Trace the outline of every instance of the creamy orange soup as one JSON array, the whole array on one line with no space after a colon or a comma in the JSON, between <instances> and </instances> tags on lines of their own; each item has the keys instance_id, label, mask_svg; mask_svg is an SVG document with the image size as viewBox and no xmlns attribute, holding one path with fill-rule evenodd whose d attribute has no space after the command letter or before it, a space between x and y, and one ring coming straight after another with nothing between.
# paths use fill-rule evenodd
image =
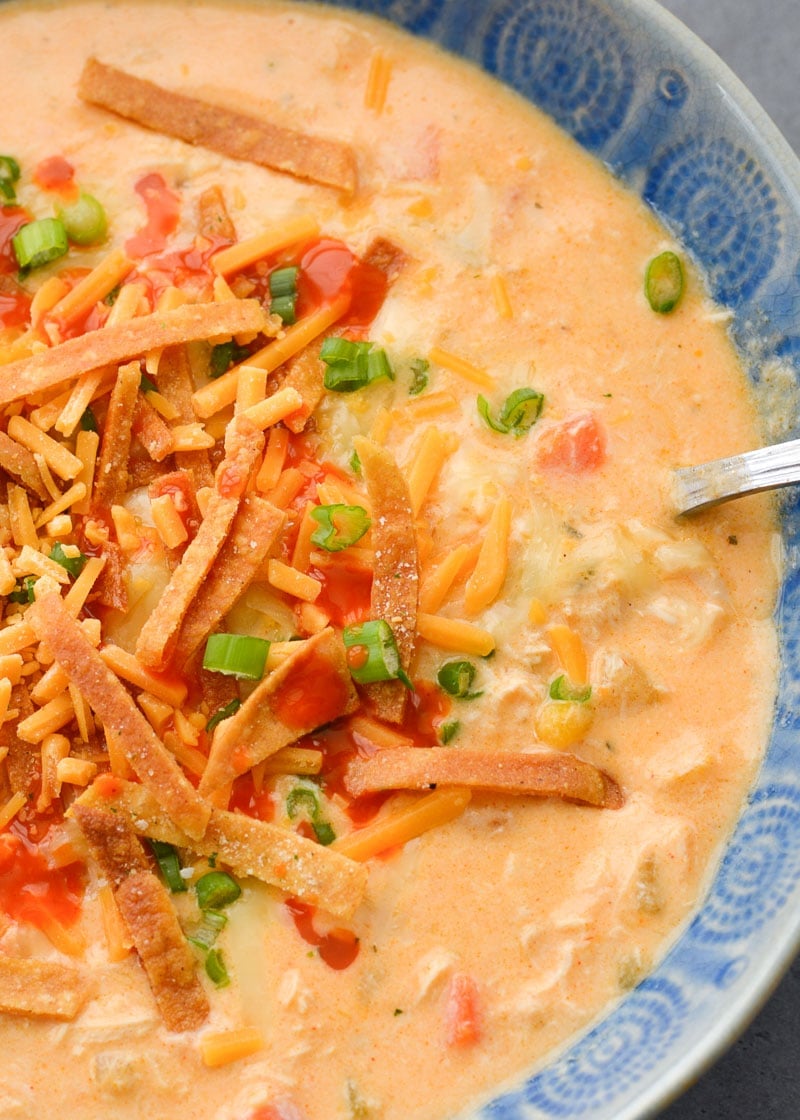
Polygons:
<instances>
[{"instance_id":1,"label":"creamy orange soup","mask_svg":"<svg viewBox=\"0 0 800 1120\"><path fill-rule=\"evenodd\" d=\"M756 412L720 313L685 256L683 293L672 312L654 311L643 291L648 262L681 248L632 196L548 120L477 72L383 25L347 12L280 3L9 2L0 6L4 113L5 195L0 232L2 544L0 843L0 1113L6 1118L241 1120L443 1120L550 1055L646 975L697 904L759 764L774 699L776 531L768 501L754 497L682 523L672 516L670 469L758 445ZM78 88L88 58L178 95L300 133L304 152L352 180L328 185L305 166L275 169L204 146L137 124ZM54 216L69 233L60 255L19 275L19 228ZM209 634L242 637L251 680L220 655L200 672ZM270 276L288 267L289 310L270 293ZM81 191L100 203L82 215L73 208ZM374 656L385 684L363 683ZM383 654L362 627L379 621ZM147 837L177 878L165 881Z\"/></svg>"}]
</instances>

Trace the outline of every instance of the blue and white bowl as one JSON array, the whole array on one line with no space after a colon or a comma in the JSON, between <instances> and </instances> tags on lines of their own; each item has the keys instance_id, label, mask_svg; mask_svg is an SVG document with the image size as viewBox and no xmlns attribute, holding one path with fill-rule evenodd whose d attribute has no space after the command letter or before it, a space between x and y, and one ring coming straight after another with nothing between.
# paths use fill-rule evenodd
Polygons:
<instances>
[{"instance_id":1,"label":"blue and white bowl","mask_svg":"<svg viewBox=\"0 0 800 1120\"><path fill-rule=\"evenodd\" d=\"M473 61L535 103L640 194L695 257L715 298L733 312L732 333L755 382L764 363L776 356L793 367L800 382L800 164L760 107L711 51L650 0L351 0L343 5L378 14ZM606 1017L548 1065L468 1114L471 1120L632 1120L655 1114L736 1038L800 948L800 498L795 490L780 506L786 564L777 610L781 644L779 691L770 743L762 771L703 904L659 967ZM782 437L798 436L797 417L787 417Z\"/></svg>"}]
</instances>

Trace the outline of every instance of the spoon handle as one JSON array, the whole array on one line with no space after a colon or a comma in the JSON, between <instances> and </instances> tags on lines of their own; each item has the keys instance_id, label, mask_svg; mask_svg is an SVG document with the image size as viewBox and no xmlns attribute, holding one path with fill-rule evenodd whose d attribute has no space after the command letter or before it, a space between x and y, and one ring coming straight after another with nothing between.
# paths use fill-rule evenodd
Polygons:
<instances>
[{"instance_id":1,"label":"spoon handle","mask_svg":"<svg viewBox=\"0 0 800 1120\"><path fill-rule=\"evenodd\" d=\"M794 440L694 466L676 469L673 473L673 498L677 516L698 511L739 496L780 487L800 481L800 439Z\"/></svg>"}]
</instances>

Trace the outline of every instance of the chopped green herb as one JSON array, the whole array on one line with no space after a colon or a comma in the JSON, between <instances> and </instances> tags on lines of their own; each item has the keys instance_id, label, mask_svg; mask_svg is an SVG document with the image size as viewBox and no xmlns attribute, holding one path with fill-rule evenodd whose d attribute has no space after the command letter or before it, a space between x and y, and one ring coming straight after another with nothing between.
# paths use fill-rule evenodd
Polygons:
<instances>
[{"instance_id":1,"label":"chopped green herb","mask_svg":"<svg viewBox=\"0 0 800 1120\"><path fill-rule=\"evenodd\" d=\"M443 664L437 672L437 681L441 688L449 695L459 699L470 700L477 698L482 695L482 691L474 692L470 691L476 674L476 667L471 662L464 660L453 660Z\"/></svg>"},{"instance_id":2,"label":"chopped green herb","mask_svg":"<svg viewBox=\"0 0 800 1120\"><path fill-rule=\"evenodd\" d=\"M68 251L69 245L66 230L62 221L57 218L44 218L23 225L12 238L12 247L21 271L26 274L30 271L41 267L65 255Z\"/></svg>"},{"instance_id":3,"label":"chopped green herb","mask_svg":"<svg viewBox=\"0 0 800 1120\"><path fill-rule=\"evenodd\" d=\"M354 450L349 461L351 469L355 475L360 476L362 472L361 462L357 452Z\"/></svg>"},{"instance_id":4,"label":"chopped green herb","mask_svg":"<svg viewBox=\"0 0 800 1120\"><path fill-rule=\"evenodd\" d=\"M552 681L549 687L549 695L551 699L555 700L585 703L591 698L592 690L590 685L580 686L573 686L565 675L561 674Z\"/></svg>"},{"instance_id":5,"label":"chopped green herb","mask_svg":"<svg viewBox=\"0 0 800 1120\"><path fill-rule=\"evenodd\" d=\"M94 413L91 407L87 407L81 415L79 423L82 430L89 431L98 432L98 424Z\"/></svg>"},{"instance_id":6,"label":"chopped green herb","mask_svg":"<svg viewBox=\"0 0 800 1120\"><path fill-rule=\"evenodd\" d=\"M115 304L119 296L122 285L118 284L113 288L111 289L103 299L103 303L107 306L111 307Z\"/></svg>"},{"instance_id":7,"label":"chopped green herb","mask_svg":"<svg viewBox=\"0 0 800 1120\"><path fill-rule=\"evenodd\" d=\"M208 872L199 878L195 885L198 905L202 911L219 911L236 901L241 895L241 888L232 876L226 872L217 870Z\"/></svg>"},{"instance_id":8,"label":"chopped green herb","mask_svg":"<svg viewBox=\"0 0 800 1120\"><path fill-rule=\"evenodd\" d=\"M353 545L364 536L371 526L371 521L363 507L341 504L319 505L311 511L311 516L319 525L310 538L312 542L328 552L338 552Z\"/></svg>"},{"instance_id":9,"label":"chopped green herb","mask_svg":"<svg viewBox=\"0 0 800 1120\"><path fill-rule=\"evenodd\" d=\"M520 388L511 393L504 403L497 417L492 418L488 401L480 394L477 399L477 406L479 413L485 422L492 430L502 434L510 434L517 438L527 433L536 422L541 414L545 398L541 392L527 388Z\"/></svg>"},{"instance_id":10,"label":"chopped green herb","mask_svg":"<svg viewBox=\"0 0 800 1120\"><path fill-rule=\"evenodd\" d=\"M684 288L684 273L680 258L672 251L666 251L653 258L648 264L645 275L645 295L653 311L663 314L671 313L681 299Z\"/></svg>"},{"instance_id":11,"label":"chopped green herb","mask_svg":"<svg viewBox=\"0 0 800 1120\"><path fill-rule=\"evenodd\" d=\"M208 374L210 378L215 379L225 373L232 365L242 360L248 353L247 348L239 346L234 340L215 345L211 351L209 369Z\"/></svg>"},{"instance_id":12,"label":"chopped green herb","mask_svg":"<svg viewBox=\"0 0 800 1120\"><path fill-rule=\"evenodd\" d=\"M71 556L66 554L61 542L56 542L49 553L49 558L55 561L75 578L80 574L87 561L88 557L81 553L76 556Z\"/></svg>"},{"instance_id":13,"label":"chopped green herb","mask_svg":"<svg viewBox=\"0 0 800 1120\"><path fill-rule=\"evenodd\" d=\"M37 577L31 576L27 576L22 581L18 581L15 587L8 596L9 601L19 604L27 604L33 602L35 598L34 586L36 582Z\"/></svg>"},{"instance_id":14,"label":"chopped green herb","mask_svg":"<svg viewBox=\"0 0 800 1120\"><path fill-rule=\"evenodd\" d=\"M187 891L187 885L180 873L181 867L176 848L168 843L150 839L149 843L158 865L160 873L172 893L180 893Z\"/></svg>"},{"instance_id":15,"label":"chopped green herb","mask_svg":"<svg viewBox=\"0 0 800 1120\"><path fill-rule=\"evenodd\" d=\"M241 699L235 698L228 703L211 716L206 725L206 730L209 734L214 730L219 723L233 715L241 705Z\"/></svg>"},{"instance_id":16,"label":"chopped green herb","mask_svg":"<svg viewBox=\"0 0 800 1120\"><path fill-rule=\"evenodd\" d=\"M439 741L443 745L449 744L458 732L461 725L459 720L452 720L439 725L438 732Z\"/></svg>"},{"instance_id":17,"label":"chopped green herb","mask_svg":"<svg viewBox=\"0 0 800 1120\"><path fill-rule=\"evenodd\" d=\"M207 951L214 945L218 936L227 923L227 916L214 910L204 910L202 923L193 928L191 934L187 935L188 940L199 948Z\"/></svg>"},{"instance_id":18,"label":"chopped green herb","mask_svg":"<svg viewBox=\"0 0 800 1120\"><path fill-rule=\"evenodd\" d=\"M410 367L412 375L412 380L409 389L409 394L413 396L417 395L424 391L427 387L429 382L429 376L428 371L430 367L429 361L423 358L419 358L412 361Z\"/></svg>"},{"instance_id":19,"label":"chopped green herb","mask_svg":"<svg viewBox=\"0 0 800 1120\"><path fill-rule=\"evenodd\" d=\"M393 631L385 620L376 619L344 628L342 636L346 651L349 670L356 683L364 684L393 679L399 679L412 691L414 686L401 666L399 653Z\"/></svg>"},{"instance_id":20,"label":"chopped green herb","mask_svg":"<svg viewBox=\"0 0 800 1120\"><path fill-rule=\"evenodd\" d=\"M146 375L141 373L139 389L142 393L157 392L157 385Z\"/></svg>"},{"instance_id":21,"label":"chopped green herb","mask_svg":"<svg viewBox=\"0 0 800 1120\"><path fill-rule=\"evenodd\" d=\"M260 680L263 675L270 644L267 640L248 635L224 633L214 633L207 640L203 660L203 669L248 680Z\"/></svg>"},{"instance_id":22,"label":"chopped green herb","mask_svg":"<svg viewBox=\"0 0 800 1120\"><path fill-rule=\"evenodd\" d=\"M205 969L207 974L218 989L227 986L230 982L230 977L228 973L220 949L213 948L208 951L205 961Z\"/></svg>"}]
</instances>

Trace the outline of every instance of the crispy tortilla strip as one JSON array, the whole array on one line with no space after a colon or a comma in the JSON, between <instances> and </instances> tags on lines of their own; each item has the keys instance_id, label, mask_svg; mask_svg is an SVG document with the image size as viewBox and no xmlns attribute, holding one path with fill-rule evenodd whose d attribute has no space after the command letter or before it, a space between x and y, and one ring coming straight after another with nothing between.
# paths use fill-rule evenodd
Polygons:
<instances>
[{"instance_id":1,"label":"crispy tortilla strip","mask_svg":"<svg viewBox=\"0 0 800 1120\"><path fill-rule=\"evenodd\" d=\"M194 958L179 924L167 889L150 867L137 834L125 816L105 806L88 805L76 802L72 810L92 853L112 887L114 898L146 973L158 1007L167 1028L173 1031L193 1030L202 1025L208 1017L209 1007L205 993L196 975Z\"/></svg>"},{"instance_id":2,"label":"crispy tortilla strip","mask_svg":"<svg viewBox=\"0 0 800 1120\"><path fill-rule=\"evenodd\" d=\"M222 188L218 185L214 185L203 191L198 200L198 231L203 238L219 238L232 242L236 241L236 230L227 208Z\"/></svg>"},{"instance_id":3,"label":"crispy tortilla strip","mask_svg":"<svg viewBox=\"0 0 800 1120\"><path fill-rule=\"evenodd\" d=\"M218 725L213 736L208 764L199 786L201 793L208 794L231 781L280 749L321 726L354 710L358 701L346 663L344 647L339 635L329 627L305 641L296 643L297 649L291 652L282 663L265 677L235 713Z\"/></svg>"},{"instance_id":4,"label":"crispy tortilla strip","mask_svg":"<svg viewBox=\"0 0 800 1120\"><path fill-rule=\"evenodd\" d=\"M19 714L16 720L4 720L0 726L0 749L5 752L6 771L10 788L12 793L23 793L27 796L32 793L40 777L40 753L32 744L21 739L18 733L18 724L33 715L35 710L25 681L20 681L12 686L9 707L17 710Z\"/></svg>"},{"instance_id":5,"label":"crispy tortilla strip","mask_svg":"<svg viewBox=\"0 0 800 1120\"><path fill-rule=\"evenodd\" d=\"M172 659L175 664L186 664L254 579L263 561L277 539L286 521L286 514L255 494L244 496L227 538L208 577L191 603L182 623Z\"/></svg>"},{"instance_id":6,"label":"crispy tortilla strip","mask_svg":"<svg viewBox=\"0 0 800 1120\"><path fill-rule=\"evenodd\" d=\"M36 461L32 452L10 437L4 432L0 432L0 469L9 474L23 486L44 501L48 500L49 494L42 480Z\"/></svg>"},{"instance_id":7,"label":"crispy tortilla strip","mask_svg":"<svg viewBox=\"0 0 800 1120\"><path fill-rule=\"evenodd\" d=\"M161 462L171 453L173 446L173 438L171 430L151 404L143 394L139 394L136 402L132 428L132 433L139 441L145 449L152 460L156 462Z\"/></svg>"},{"instance_id":8,"label":"crispy tortilla strip","mask_svg":"<svg viewBox=\"0 0 800 1120\"><path fill-rule=\"evenodd\" d=\"M128 480L128 462L130 454L132 424L139 392L141 374L139 362L130 362L120 367L111 395L103 432L97 464L95 468L92 507L105 511L110 510L111 506L120 502L126 491Z\"/></svg>"},{"instance_id":9,"label":"crispy tortilla strip","mask_svg":"<svg viewBox=\"0 0 800 1120\"><path fill-rule=\"evenodd\" d=\"M199 796L161 742L119 679L106 665L98 651L93 648L77 621L70 614L57 592L52 592L31 604L26 615L38 637L47 647L104 725L112 728L135 773L182 828L192 837L202 837L208 822L211 809Z\"/></svg>"},{"instance_id":10,"label":"crispy tortilla strip","mask_svg":"<svg viewBox=\"0 0 800 1120\"><path fill-rule=\"evenodd\" d=\"M163 88L90 58L86 61L77 91L83 100L107 109L152 130L216 151L231 158L248 161L302 179L337 188L351 196L357 184L355 154L349 146L338 141L315 137Z\"/></svg>"},{"instance_id":11,"label":"crispy tortilla strip","mask_svg":"<svg viewBox=\"0 0 800 1120\"><path fill-rule=\"evenodd\" d=\"M210 572L229 533L239 506L241 496L265 442L262 433L239 417L235 426L238 433L231 434L229 452L218 468L215 484L206 512L195 536L185 550L155 608L141 629L136 646L136 655L143 665L154 670L163 669L170 661L184 618Z\"/></svg>"},{"instance_id":12,"label":"crispy tortilla strip","mask_svg":"<svg viewBox=\"0 0 800 1120\"><path fill-rule=\"evenodd\" d=\"M384 273L389 283L393 283L409 262L409 257L404 251L385 237L378 236L368 246L363 257L363 262L377 268Z\"/></svg>"},{"instance_id":13,"label":"crispy tortilla strip","mask_svg":"<svg viewBox=\"0 0 800 1120\"><path fill-rule=\"evenodd\" d=\"M370 758L356 757L349 763L345 777L346 788L352 796L389 789L431 789L450 786L474 788L493 793L505 793L544 797L555 797L605 808L619 808L624 803L621 791L612 778L592 765L570 754L551 752L529 753L434 748L400 748L380 751Z\"/></svg>"},{"instance_id":14,"label":"crispy tortilla strip","mask_svg":"<svg viewBox=\"0 0 800 1120\"><path fill-rule=\"evenodd\" d=\"M302 406L284 420L284 425L297 435L304 430L307 422L325 395L324 378L326 367L319 357L322 343L318 341L308 346L287 364L287 373L281 382L281 387L293 387L302 397Z\"/></svg>"},{"instance_id":15,"label":"crispy tortilla strip","mask_svg":"<svg viewBox=\"0 0 800 1120\"><path fill-rule=\"evenodd\" d=\"M372 509L372 539L375 556L371 597L371 616L388 622L394 633L403 669L408 672L415 646L419 577L416 536L408 486L390 453L364 436L353 439L353 445L360 459ZM364 690L379 717L390 723L402 722L408 691L399 679L369 685Z\"/></svg>"},{"instance_id":16,"label":"crispy tortilla strip","mask_svg":"<svg viewBox=\"0 0 800 1120\"><path fill-rule=\"evenodd\" d=\"M196 422L196 417L192 404L192 395L194 388L186 347L178 346L165 349L159 362L157 381L159 391L177 411L176 422L183 424ZM213 472L207 450L175 452L175 463L178 468L189 471L194 480L196 490L213 484Z\"/></svg>"},{"instance_id":17,"label":"crispy tortilla strip","mask_svg":"<svg viewBox=\"0 0 800 1120\"><path fill-rule=\"evenodd\" d=\"M6 1013L53 1018L66 1021L74 1019L92 994L92 987L89 975L84 971L52 961L28 958L19 958L0 954L0 1011Z\"/></svg>"},{"instance_id":18,"label":"crispy tortilla strip","mask_svg":"<svg viewBox=\"0 0 800 1120\"><path fill-rule=\"evenodd\" d=\"M73 809L78 805L106 807L125 817L137 833L185 848L201 856L217 853L218 860L239 876L253 876L301 900L320 907L340 918L350 918L363 899L367 878L366 870L351 860L288 829L226 810L213 809L206 835L199 841L191 840L169 819L152 796L142 785L104 776L93 783L74 804Z\"/></svg>"},{"instance_id":19,"label":"crispy tortilla strip","mask_svg":"<svg viewBox=\"0 0 800 1120\"><path fill-rule=\"evenodd\" d=\"M188 304L166 312L157 312L84 334L4 366L0 392L0 407L20 398L27 398L45 389L62 384L84 373L107 365L118 364L162 347L223 336L262 331L267 324L267 315L257 300L237 300L224 303Z\"/></svg>"}]
</instances>

